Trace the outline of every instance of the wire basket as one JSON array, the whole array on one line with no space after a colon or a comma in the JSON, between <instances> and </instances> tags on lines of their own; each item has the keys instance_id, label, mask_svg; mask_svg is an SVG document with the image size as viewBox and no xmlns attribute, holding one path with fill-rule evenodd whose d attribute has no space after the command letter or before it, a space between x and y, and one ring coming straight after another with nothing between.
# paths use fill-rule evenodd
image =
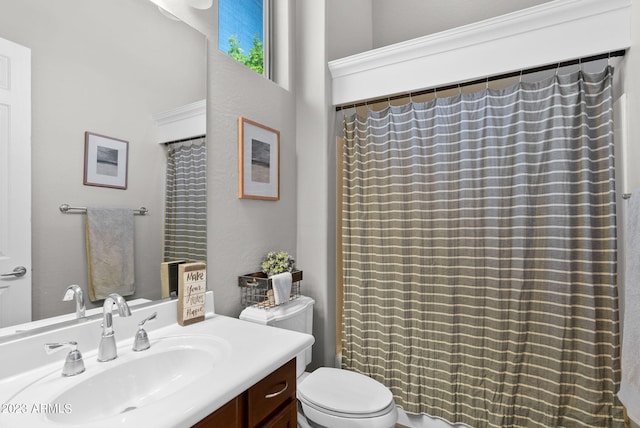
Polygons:
<instances>
[{"instance_id":1,"label":"wire basket","mask_svg":"<svg viewBox=\"0 0 640 428\"><path fill-rule=\"evenodd\" d=\"M244 275L238 277L238 284L241 289L241 303L243 307L254 306L265 309L277 306L273 296L272 281L264 272L257 272ZM296 270L292 272L292 286L289 301L296 299L300 296L300 283L304 273L300 270Z\"/></svg>"}]
</instances>

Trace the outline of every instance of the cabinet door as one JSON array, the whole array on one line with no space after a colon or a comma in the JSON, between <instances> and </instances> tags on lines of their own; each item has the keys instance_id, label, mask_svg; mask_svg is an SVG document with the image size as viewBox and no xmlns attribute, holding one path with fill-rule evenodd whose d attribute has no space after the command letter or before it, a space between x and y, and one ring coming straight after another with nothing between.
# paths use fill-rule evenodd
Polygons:
<instances>
[{"instance_id":1,"label":"cabinet door","mask_svg":"<svg viewBox=\"0 0 640 428\"><path fill-rule=\"evenodd\" d=\"M227 403L217 410L194 425L193 428L243 428L245 424L243 422L245 414L244 407L245 398L243 393Z\"/></svg>"},{"instance_id":2,"label":"cabinet door","mask_svg":"<svg viewBox=\"0 0 640 428\"><path fill-rule=\"evenodd\" d=\"M248 394L248 403L249 427L254 427L258 426L269 416L274 414L291 402L296 402L296 364L294 359L285 364L249 389Z\"/></svg>"},{"instance_id":3,"label":"cabinet door","mask_svg":"<svg viewBox=\"0 0 640 428\"><path fill-rule=\"evenodd\" d=\"M297 401L293 400L277 414L270 419L263 425L261 425L261 428L297 428Z\"/></svg>"}]
</instances>

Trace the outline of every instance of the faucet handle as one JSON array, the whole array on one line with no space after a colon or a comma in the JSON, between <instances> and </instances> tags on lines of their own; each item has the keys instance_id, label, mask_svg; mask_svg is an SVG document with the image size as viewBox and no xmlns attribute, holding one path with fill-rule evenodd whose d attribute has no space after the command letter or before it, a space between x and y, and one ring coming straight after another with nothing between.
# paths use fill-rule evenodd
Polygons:
<instances>
[{"instance_id":1,"label":"faucet handle","mask_svg":"<svg viewBox=\"0 0 640 428\"><path fill-rule=\"evenodd\" d=\"M139 328L141 327L148 321L156 319L157 315L157 312L154 312L154 313L144 319L138 323Z\"/></svg>"},{"instance_id":2,"label":"faucet handle","mask_svg":"<svg viewBox=\"0 0 640 428\"><path fill-rule=\"evenodd\" d=\"M132 349L137 352L145 350L150 348L150 344L147 332L143 329L143 325L148 321L155 319L157 316L157 311L152 314L138 323L138 330L135 335L134 342Z\"/></svg>"},{"instance_id":3,"label":"faucet handle","mask_svg":"<svg viewBox=\"0 0 640 428\"><path fill-rule=\"evenodd\" d=\"M44 344L47 355L49 355L61 349L69 347L73 349L68 354L65 360L64 366L61 374L66 377L73 376L83 373L85 369L83 358L77 346L77 342L73 341L68 342L50 343Z\"/></svg>"}]
</instances>

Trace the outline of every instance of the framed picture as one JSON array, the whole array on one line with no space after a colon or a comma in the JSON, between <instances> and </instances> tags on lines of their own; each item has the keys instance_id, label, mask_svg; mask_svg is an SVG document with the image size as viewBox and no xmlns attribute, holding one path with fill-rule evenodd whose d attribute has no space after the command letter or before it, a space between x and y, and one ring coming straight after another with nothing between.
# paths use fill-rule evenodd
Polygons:
<instances>
[{"instance_id":1,"label":"framed picture","mask_svg":"<svg viewBox=\"0 0 640 428\"><path fill-rule=\"evenodd\" d=\"M89 132L85 132L85 153L84 176L84 185L107 187L121 189L127 189L128 175L128 142L126 141L93 133Z\"/></svg>"},{"instance_id":2,"label":"framed picture","mask_svg":"<svg viewBox=\"0 0 640 428\"><path fill-rule=\"evenodd\" d=\"M239 130L239 143L238 147L239 157L239 198L270 200L279 200L279 177L280 173L279 158L280 132L245 118L240 117L238 122Z\"/></svg>"}]
</instances>

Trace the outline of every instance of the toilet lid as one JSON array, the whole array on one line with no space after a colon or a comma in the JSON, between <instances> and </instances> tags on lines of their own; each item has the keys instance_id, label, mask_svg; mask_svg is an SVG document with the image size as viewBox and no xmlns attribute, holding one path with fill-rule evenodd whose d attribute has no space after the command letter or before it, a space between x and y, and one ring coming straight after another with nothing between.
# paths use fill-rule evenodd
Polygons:
<instances>
[{"instance_id":1,"label":"toilet lid","mask_svg":"<svg viewBox=\"0 0 640 428\"><path fill-rule=\"evenodd\" d=\"M321 408L334 412L355 415L370 415L387 409L393 401L393 396L389 389L379 382L364 375L346 370L322 367L316 370L304 379L298 387L299 398Z\"/></svg>"}]
</instances>

